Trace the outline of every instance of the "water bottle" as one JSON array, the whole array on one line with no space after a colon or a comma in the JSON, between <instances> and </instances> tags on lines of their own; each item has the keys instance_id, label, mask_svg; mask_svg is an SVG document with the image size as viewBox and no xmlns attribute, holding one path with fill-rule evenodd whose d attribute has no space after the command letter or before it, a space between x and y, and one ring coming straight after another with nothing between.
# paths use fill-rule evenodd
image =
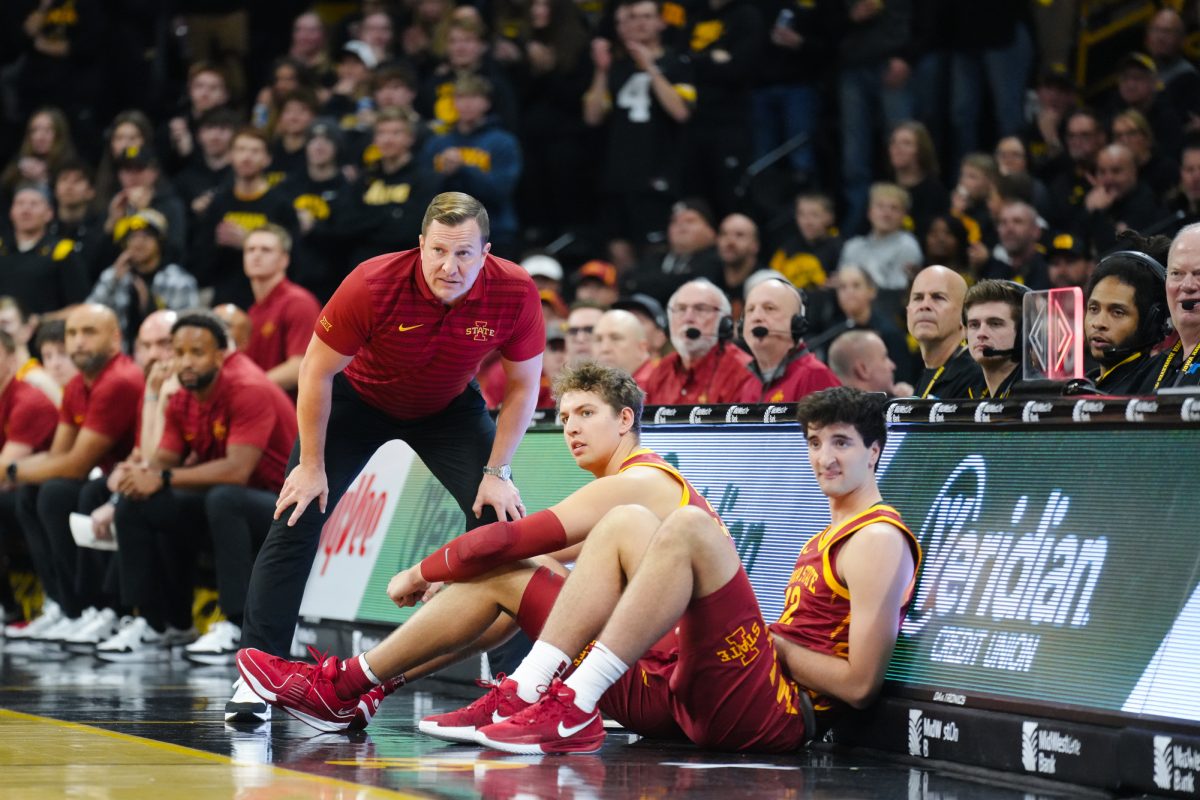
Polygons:
<instances>
[{"instance_id":1,"label":"water bottle","mask_svg":"<svg viewBox=\"0 0 1200 800\"><path fill-rule=\"evenodd\" d=\"M372 97L368 94L359 98L356 105L357 130L368 130L371 126L367 121L367 116L376 108Z\"/></svg>"}]
</instances>

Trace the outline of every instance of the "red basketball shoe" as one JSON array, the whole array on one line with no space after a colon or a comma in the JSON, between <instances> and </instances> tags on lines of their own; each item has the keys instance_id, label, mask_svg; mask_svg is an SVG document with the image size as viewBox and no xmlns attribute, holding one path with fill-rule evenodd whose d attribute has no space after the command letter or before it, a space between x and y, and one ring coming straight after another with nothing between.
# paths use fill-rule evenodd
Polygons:
<instances>
[{"instance_id":1,"label":"red basketball shoe","mask_svg":"<svg viewBox=\"0 0 1200 800\"><path fill-rule=\"evenodd\" d=\"M499 723L531 705L518 696L516 682L500 673L495 682L477 681L478 686L490 689L484 696L459 710L427 717L420 721L418 727L421 732L448 741L468 743L476 743L475 733L479 728Z\"/></svg>"},{"instance_id":2,"label":"red basketball shoe","mask_svg":"<svg viewBox=\"0 0 1200 800\"><path fill-rule=\"evenodd\" d=\"M588 713L581 710L574 703L575 691L556 678L545 694L535 703L504 721L481 728L476 734L476 742L501 751L519 754L549 754L592 753L598 751L603 744L605 733L598 709Z\"/></svg>"},{"instance_id":3,"label":"red basketball shoe","mask_svg":"<svg viewBox=\"0 0 1200 800\"><path fill-rule=\"evenodd\" d=\"M404 680L400 678L393 678L375 686L359 698L356 712L347 730L362 730L366 728L377 712L383 700L404 684Z\"/></svg>"},{"instance_id":4,"label":"red basketball shoe","mask_svg":"<svg viewBox=\"0 0 1200 800\"><path fill-rule=\"evenodd\" d=\"M275 657L257 649L240 649L237 654L237 667L244 681L258 696L314 728L326 732L344 731L350 726L359 710L359 696L345 701L337 695L333 682L339 671L339 660L333 656L327 658L310 647L310 654L319 662L315 665Z\"/></svg>"}]
</instances>

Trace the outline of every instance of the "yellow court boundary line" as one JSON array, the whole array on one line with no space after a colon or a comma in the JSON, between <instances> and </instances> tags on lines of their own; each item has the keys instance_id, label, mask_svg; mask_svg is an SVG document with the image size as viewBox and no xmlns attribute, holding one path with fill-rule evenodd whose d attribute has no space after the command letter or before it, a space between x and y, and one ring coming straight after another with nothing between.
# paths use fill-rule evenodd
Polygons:
<instances>
[{"instance_id":1,"label":"yellow court boundary line","mask_svg":"<svg viewBox=\"0 0 1200 800\"><path fill-rule=\"evenodd\" d=\"M97 735L126 743L145 746L170 753L234 767L243 766L229 757L197 749L67 721L0 708L0 718L9 718L28 722L45 723L82 733ZM408 800L429 800L427 795L410 794L370 784L359 783L290 769L273 764L261 765L288 778L299 778L313 783L358 791L380 792L382 796Z\"/></svg>"}]
</instances>

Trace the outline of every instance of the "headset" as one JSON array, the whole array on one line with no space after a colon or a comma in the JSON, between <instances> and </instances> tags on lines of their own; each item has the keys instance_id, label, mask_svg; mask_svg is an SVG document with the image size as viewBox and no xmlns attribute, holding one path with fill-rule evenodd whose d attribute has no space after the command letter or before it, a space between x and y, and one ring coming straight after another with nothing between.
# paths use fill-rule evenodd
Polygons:
<instances>
[{"instance_id":1,"label":"headset","mask_svg":"<svg viewBox=\"0 0 1200 800\"><path fill-rule=\"evenodd\" d=\"M1109 363L1115 363L1120 361L1134 353L1152 346L1170 334L1172 328L1169 311L1165 298L1166 271L1162 264L1152 257L1142 252L1130 250L1123 250L1111 253L1103 258L1096 267L1098 271L1105 263L1118 259L1130 261L1144 267L1164 285L1164 295L1152 302L1143 319L1139 319L1139 325L1133 340L1124 346L1115 346L1103 348L1103 360Z\"/></svg>"},{"instance_id":2,"label":"headset","mask_svg":"<svg viewBox=\"0 0 1200 800\"><path fill-rule=\"evenodd\" d=\"M777 281L792 290L797 296L801 312L792 315L787 330L771 329L761 325L753 327L749 332L757 338L764 338L771 333L787 333L791 338L794 346L799 345L808 329L809 325L805 313L807 306L805 293L786 279L773 277L766 279ZM738 339L746 341L744 326L745 326L745 314L730 332L735 333ZM732 321L727 318L721 322L729 321L732 325Z\"/></svg>"},{"instance_id":3,"label":"headset","mask_svg":"<svg viewBox=\"0 0 1200 800\"><path fill-rule=\"evenodd\" d=\"M981 355L987 358L1006 357L1017 363L1021 363L1023 347L1023 313L1019 308L1018 313L1014 322L1015 328L1013 347L1004 349L997 349L989 347L981 348ZM1012 280L1004 279L994 279L996 283L1001 283L1014 290L1022 298L1031 291L1029 287ZM966 325L966 308L964 305L963 314L963 324Z\"/></svg>"}]
</instances>

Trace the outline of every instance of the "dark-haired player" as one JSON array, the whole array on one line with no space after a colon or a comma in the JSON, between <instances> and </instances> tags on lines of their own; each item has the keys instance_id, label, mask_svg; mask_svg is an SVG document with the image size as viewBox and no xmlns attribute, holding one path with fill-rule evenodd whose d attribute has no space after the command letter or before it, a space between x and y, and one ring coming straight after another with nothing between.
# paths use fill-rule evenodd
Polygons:
<instances>
[{"instance_id":1,"label":"dark-haired player","mask_svg":"<svg viewBox=\"0 0 1200 800\"><path fill-rule=\"evenodd\" d=\"M1130 238L1129 233L1122 233L1117 245L1126 249L1107 255L1096 268L1087 285L1084 324L1085 336L1090 355L1101 365L1087 377L1105 394L1118 395L1136 394L1147 381L1152 349L1162 340L1167 319L1165 288L1165 271L1161 264L1170 243L1170 238L1159 236L1146 240Z\"/></svg>"},{"instance_id":2,"label":"dark-haired player","mask_svg":"<svg viewBox=\"0 0 1200 800\"><path fill-rule=\"evenodd\" d=\"M878 694L913 587L921 548L893 508L883 505L874 474L886 439L882 397L840 386L807 396L797 412L808 444L809 460L821 489L829 499L832 524L807 542L797 558L780 620L768 627L729 535L711 516L685 507L661 522L639 508L620 509L621 526L591 535L533 650L516 674L545 647L562 654L576 653L595 640L579 667L564 681L557 670L545 676L548 687L537 702L476 732L477 743L517 754L592 752L601 748L605 734L596 703L626 697L635 702L643 718L672 720L688 739L705 748L736 751L791 752L813 738L819 724L813 712L825 714L840 706L865 708ZM674 646L665 658L650 646L673 634ZM655 735L634 723L634 732Z\"/></svg>"},{"instance_id":3,"label":"dark-haired player","mask_svg":"<svg viewBox=\"0 0 1200 800\"><path fill-rule=\"evenodd\" d=\"M649 514L659 521L681 506L691 506L716 520L712 507L668 462L639 444L643 392L625 371L586 361L562 373L554 385L566 443L577 464L597 478L548 509L511 522L496 522L462 535L416 565L395 575L387 590L400 606L413 605L434 581L454 581L379 646L338 666L335 658L317 667L270 657L261 651L245 650L238 656L239 670L258 694L300 719L325 731L348 727L362 696L380 679L393 689L398 680L410 680L492 644L511 629L510 617L536 639L564 581L561 561L573 556L584 537L604 536L621 527L629 512L615 509L636 506L638 516ZM424 719L421 730L449 740L472 741L476 727L493 722L493 711L505 715L532 702L549 679L537 677L531 665L496 685L486 697L462 710ZM538 564L520 559L553 552L556 559ZM363 697L364 710L370 712L379 692ZM629 719L618 705L610 710L620 719ZM670 719L666 734L677 730Z\"/></svg>"}]
</instances>

